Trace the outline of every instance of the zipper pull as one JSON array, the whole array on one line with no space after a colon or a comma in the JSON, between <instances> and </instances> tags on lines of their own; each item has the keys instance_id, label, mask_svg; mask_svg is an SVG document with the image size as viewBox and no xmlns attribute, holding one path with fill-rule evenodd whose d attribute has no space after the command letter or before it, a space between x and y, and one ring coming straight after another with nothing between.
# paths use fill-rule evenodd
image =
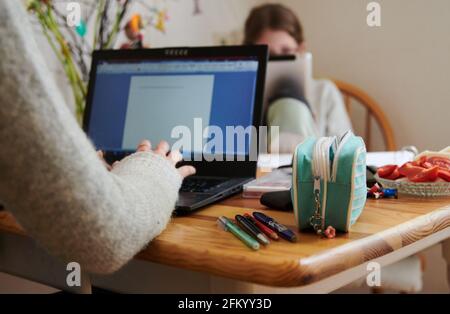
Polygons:
<instances>
[{"instance_id":1,"label":"zipper pull","mask_svg":"<svg viewBox=\"0 0 450 314\"><path fill-rule=\"evenodd\" d=\"M310 217L310 224L318 235L326 238L331 239L335 238L336 234L336 230L332 226L328 226L325 230L322 230L323 220L321 212L320 195L320 177L315 175L314 180L314 192L315 210L314 214Z\"/></svg>"},{"instance_id":2,"label":"zipper pull","mask_svg":"<svg viewBox=\"0 0 450 314\"><path fill-rule=\"evenodd\" d=\"M316 195L316 192L320 194L320 176L315 176L314 179L314 192Z\"/></svg>"},{"instance_id":3,"label":"zipper pull","mask_svg":"<svg viewBox=\"0 0 450 314\"><path fill-rule=\"evenodd\" d=\"M313 228L317 234L322 234L322 231L323 232L321 228L322 224L322 220L320 198L320 177L315 175L314 180L314 193L315 209L314 213L311 217L310 220L310 224Z\"/></svg>"}]
</instances>

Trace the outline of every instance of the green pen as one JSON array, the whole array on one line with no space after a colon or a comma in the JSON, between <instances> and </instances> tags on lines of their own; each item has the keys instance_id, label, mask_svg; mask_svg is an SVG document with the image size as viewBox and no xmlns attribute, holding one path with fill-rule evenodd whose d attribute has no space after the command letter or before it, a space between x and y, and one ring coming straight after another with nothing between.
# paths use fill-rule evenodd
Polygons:
<instances>
[{"instance_id":1,"label":"green pen","mask_svg":"<svg viewBox=\"0 0 450 314\"><path fill-rule=\"evenodd\" d=\"M229 219L224 216L220 216L217 221L219 226L223 228L225 231L229 231L239 239L246 245L250 248L254 250L258 250L260 247L259 243L253 238L235 224Z\"/></svg>"}]
</instances>

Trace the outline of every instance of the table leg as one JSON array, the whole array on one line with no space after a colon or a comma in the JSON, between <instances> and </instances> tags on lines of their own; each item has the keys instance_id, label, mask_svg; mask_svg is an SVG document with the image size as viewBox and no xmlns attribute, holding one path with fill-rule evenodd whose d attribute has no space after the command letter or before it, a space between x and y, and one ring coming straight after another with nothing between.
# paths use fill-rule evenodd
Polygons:
<instances>
[{"instance_id":1,"label":"table leg","mask_svg":"<svg viewBox=\"0 0 450 314\"><path fill-rule=\"evenodd\" d=\"M442 254L447 265L447 281L450 289L450 239L448 239L442 242Z\"/></svg>"}]
</instances>

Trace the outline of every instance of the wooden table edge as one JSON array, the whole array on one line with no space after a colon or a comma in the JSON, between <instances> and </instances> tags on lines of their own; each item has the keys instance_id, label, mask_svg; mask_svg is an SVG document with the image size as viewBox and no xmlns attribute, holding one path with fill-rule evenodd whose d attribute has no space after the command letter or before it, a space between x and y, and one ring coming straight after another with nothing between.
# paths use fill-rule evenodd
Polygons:
<instances>
[{"instance_id":1,"label":"wooden table edge","mask_svg":"<svg viewBox=\"0 0 450 314\"><path fill-rule=\"evenodd\" d=\"M225 251L223 257L228 259L226 264L218 265L209 261L208 251L193 261L192 253L179 250L174 254L161 254L161 250L155 249L158 245L157 240L150 244L148 248L140 252L136 257L139 259L191 270L198 271L233 279L258 284L280 287L299 287L308 285L324 279L401 249L445 229L450 227L450 207L446 206L429 213L387 229L379 233L329 249L312 256L288 260L271 258L262 263L258 263L257 259L243 263L243 258L235 255L227 255ZM236 264L241 268L240 272L236 274Z\"/></svg>"},{"instance_id":2,"label":"wooden table edge","mask_svg":"<svg viewBox=\"0 0 450 314\"><path fill-rule=\"evenodd\" d=\"M422 216L414 218L404 223L358 240L329 249L312 256L289 260L285 259L269 258L262 263L256 259L244 261L242 257L224 253L227 262L219 265L210 261L207 252L193 260L191 252L187 252L181 248L177 250L177 254L173 254L173 250L162 250L157 248L162 244L156 238L148 247L137 254L136 258L165 265L202 272L242 281L270 286L287 287L298 287L308 285L388 254L421 240L435 233L450 227L450 207L446 206ZM5 232L23 236L27 236L25 232L15 221L12 215L8 212L0 212L0 233ZM237 265L240 269L239 273L235 272ZM1 223L6 220L6 225ZM175 250L177 245L173 244Z\"/></svg>"}]
</instances>

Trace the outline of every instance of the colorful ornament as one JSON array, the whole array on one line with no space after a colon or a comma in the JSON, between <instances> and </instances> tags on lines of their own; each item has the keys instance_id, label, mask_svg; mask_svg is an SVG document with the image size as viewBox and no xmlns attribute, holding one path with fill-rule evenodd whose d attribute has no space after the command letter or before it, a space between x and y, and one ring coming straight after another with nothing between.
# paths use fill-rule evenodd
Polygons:
<instances>
[{"instance_id":1,"label":"colorful ornament","mask_svg":"<svg viewBox=\"0 0 450 314\"><path fill-rule=\"evenodd\" d=\"M140 15L136 14L131 17L131 18L125 27L125 33L128 39L131 40L136 40L138 37L143 27L142 19Z\"/></svg>"},{"instance_id":2,"label":"colorful ornament","mask_svg":"<svg viewBox=\"0 0 450 314\"><path fill-rule=\"evenodd\" d=\"M143 36L141 32L141 31L144 27L142 19L140 15L138 14L134 14L130 19L126 25L124 30L126 36L129 40L130 41L121 45L121 49L134 49L143 48Z\"/></svg>"},{"instance_id":3,"label":"colorful ornament","mask_svg":"<svg viewBox=\"0 0 450 314\"><path fill-rule=\"evenodd\" d=\"M323 234L326 238L331 239L332 239L336 237L336 232L335 228L331 227L333 226L328 226L324 232Z\"/></svg>"},{"instance_id":4,"label":"colorful ornament","mask_svg":"<svg viewBox=\"0 0 450 314\"><path fill-rule=\"evenodd\" d=\"M166 22L168 19L168 15L166 10L161 10L163 11L159 11L157 15L155 26L156 29L164 33L166 30Z\"/></svg>"},{"instance_id":5,"label":"colorful ornament","mask_svg":"<svg viewBox=\"0 0 450 314\"><path fill-rule=\"evenodd\" d=\"M83 20L81 20L79 24L80 25L77 25L75 29L77 33L80 37L84 37L87 31L87 26L85 21Z\"/></svg>"}]
</instances>

